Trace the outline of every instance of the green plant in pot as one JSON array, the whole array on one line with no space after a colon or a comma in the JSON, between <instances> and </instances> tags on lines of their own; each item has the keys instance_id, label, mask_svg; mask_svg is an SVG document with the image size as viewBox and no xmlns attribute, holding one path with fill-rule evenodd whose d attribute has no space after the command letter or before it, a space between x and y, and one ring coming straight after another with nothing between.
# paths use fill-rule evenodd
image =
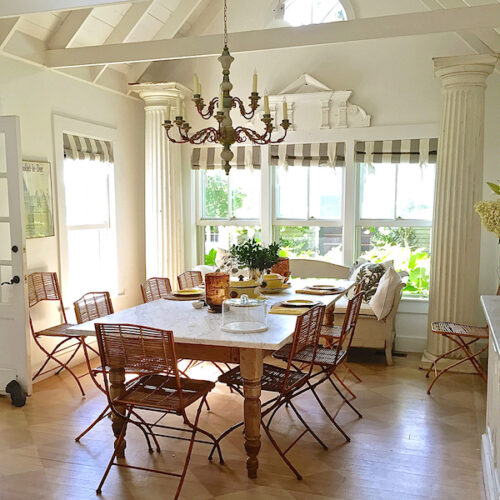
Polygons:
<instances>
[{"instance_id":1,"label":"green plant in pot","mask_svg":"<svg viewBox=\"0 0 500 500\"><path fill-rule=\"evenodd\" d=\"M280 248L278 243L273 243L266 247L254 239L251 239L239 244L231 246L231 255L237 260L239 264L249 268L251 279L258 279L263 272L272 268L279 260L279 252Z\"/></svg>"}]
</instances>

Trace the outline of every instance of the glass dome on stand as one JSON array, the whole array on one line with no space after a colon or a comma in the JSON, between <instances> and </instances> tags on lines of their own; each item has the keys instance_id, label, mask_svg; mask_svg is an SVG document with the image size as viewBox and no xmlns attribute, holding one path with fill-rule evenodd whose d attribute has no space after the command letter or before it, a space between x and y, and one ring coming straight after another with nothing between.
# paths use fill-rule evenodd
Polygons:
<instances>
[{"instance_id":1,"label":"glass dome on stand","mask_svg":"<svg viewBox=\"0 0 500 500\"><path fill-rule=\"evenodd\" d=\"M265 300L249 299L247 295L243 295L239 298L234 298L223 301L222 309L222 323L221 330L232 333L255 333L267 331L267 305Z\"/></svg>"}]
</instances>

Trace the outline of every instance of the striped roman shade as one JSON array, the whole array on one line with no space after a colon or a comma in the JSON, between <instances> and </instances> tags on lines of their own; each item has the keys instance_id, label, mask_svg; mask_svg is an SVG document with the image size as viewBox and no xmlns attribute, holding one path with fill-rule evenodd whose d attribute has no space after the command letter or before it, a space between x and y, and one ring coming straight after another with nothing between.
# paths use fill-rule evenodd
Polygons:
<instances>
[{"instance_id":1,"label":"striped roman shade","mask_svg":"<svg viewBox=\"0 0 500 500\"><path fill-rule=\"evenodd\" d=\"M339 142L337 143L292 144L271 145L271 153L270 164L276 166L328 166L332 167L345 166L345 142Z\"/></svg>"},{"instance_id":2,"label":"striped roman shade","mask_svg":"<svg viewBox=\"0 0 500 500\"><path fill-rule=\"evenodd\" d=\"M63 134L64 154L66 158L75 159L86 159L104 162L113 162L114 159L112 143L108 141L73 135L65 133Z\"/></svg>"},{"instance_id":3,"label":"striped roman shade","mask_svg":"<svg viewBox=\"0 0 500 500\"><path fill-rule=\"evenodd\" d=\"M191 160L191 167L193 170L208 169L215 169L222 168L222 160L220 155L222 151L222 147L204 147L200 148L193 148ZM232 167L240 169L248 168L261 169L261 150L260 146L239 146L232 149L234 153L234 158L230 163Z\"/></svg>"},{"instance_id":4,"label":"striped roman shade","mask_svg":"<svg viewBox=\"0 0 500 500\"><path fill-rule=\"evenodd\" d=\"M421 139L394 140L382 141L357 142L355 146L355 162L368 164L385 163L415 163L419 164L436 163L438 143L438 138L425 138Z\"/></svg>"}]
</instances>

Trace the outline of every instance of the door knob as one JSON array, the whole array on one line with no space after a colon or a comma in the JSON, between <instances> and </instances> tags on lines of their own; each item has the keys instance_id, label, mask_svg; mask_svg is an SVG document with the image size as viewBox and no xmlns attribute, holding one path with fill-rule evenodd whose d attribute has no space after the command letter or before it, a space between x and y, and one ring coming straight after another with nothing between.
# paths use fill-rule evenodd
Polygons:
<instances>
[{"instance_id":1,"label":"door knob","mask_svg":"<svg viewBox=\"0 0 500 500\"><path fill-rule=\"evenodd\" d=\"M19 276L16 275L12 277L10 281L1 282L0 285L9 285L18 284L20 283L20 279Z\"/></svg>"}]
</instances>

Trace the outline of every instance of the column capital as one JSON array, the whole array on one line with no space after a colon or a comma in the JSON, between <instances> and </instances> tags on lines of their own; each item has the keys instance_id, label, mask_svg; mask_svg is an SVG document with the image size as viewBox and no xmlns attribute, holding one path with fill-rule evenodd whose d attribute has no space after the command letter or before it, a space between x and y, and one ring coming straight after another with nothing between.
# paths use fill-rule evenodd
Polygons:
<instances>
[{"instance_id":1,"label":"column capital","mask_svg":"<svg viewBox=\"0 0 500 500\"><path fill-rule=\"evenodd\" d=\"M176 82L143 82L137 83L129 84L132 91L137 93L146 103L146 108L151 107L164 107L175 104L177 98L184 99L192 94L192 91L188 88Z\"/></svg>"},{"instance_id":2,"label":"column capital","mask_svg":"<svg viewBox=\"0 0 500 500\"><path fill-rule=\"evenodd\" d=\"M443 57L433 58L435 75L441 78L443 87L454 86L452 87L476 85L485 86L486 79L493 71L498 60L498 56L493 54L475 54L473 55Z\"/></svg>"}]
</instances>

